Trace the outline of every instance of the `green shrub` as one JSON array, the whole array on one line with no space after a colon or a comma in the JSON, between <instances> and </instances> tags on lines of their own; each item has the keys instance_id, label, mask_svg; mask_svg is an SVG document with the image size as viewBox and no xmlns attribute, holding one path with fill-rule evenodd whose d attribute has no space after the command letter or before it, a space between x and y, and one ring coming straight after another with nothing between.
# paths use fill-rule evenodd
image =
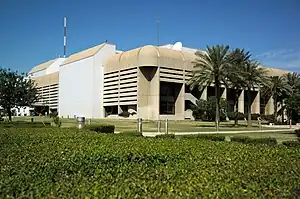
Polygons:
<instances>
[{"instance_id":1,"label":"green shrub","mask_svg":"<svg viewBox=\"0 0 300 199\"><path fill-rule=\"evenodd\" d=\"M233 112L227 112L227 116L229 119L230 120L234 120L235 118L235 114L237 113Z\"/></svg>"},{"instance_id":2,"label":"green shrub","mask_svg":"<svg viewBox=\"0 0 300 199\"><path fill-rule=\"evenodd\" d=\"M274 138L252 138L244 136L233 136L232 138L231 136L231 141L234 142L239 142L247 144L258 144L271 145L275 145L277 144L277 140Z\"/></svg>"},{"instance_id":3,"label":"green shrub","mask_svg":"<svg viewBox=\"0 0 300 199\"><path fill-rule=\"evenodd\" d=\"M264 120L268 121L268 123L274 123L275 121L274 115L261 115L261 119Z\"/></svg>"},{"instance_id":4,"label":"green shrub","mask_svg":"<svg viewBox=\"0 0 300 199\"><path fill-rule=\"evenodd\" d=\"M86 125L85 127L86 129L100 133L114 133L115 127L114 125L98 124L92 124L90 125Z\"/></svg>"},{"instance_id":5,"label":"green shrub","mask_svg":"<svg viewBox=\"0 0 300 199\"><path fill-rule=\"evenodd\" d=\"M143 139L136 137L103 136L102 134L74 128L47 128L25 129L11 128L0 131L0 180L0 198L136 198L270 198L299 198L300 172L298 172L300 161L299 157L300 147L288 148L283 146L267 147L256 145L251 146L224 142L213 142L184 139L177 141L173 139Z\"/></svg>"},{"instance_id":6,"label":"green shrub","mask_svg":"<svg viewBox=\"0 0 300 199\"><path fill-rule=\"evenodd\" d=\"M215 141L225 141L225 137L224 135L208 134L199 134L195 135L183 135L182 138L191 139L201 139Z\"/></svg>"},{"instance_id":7,"label":"green shrub","mask_svg":"<svg viewBox=\"0 0 300 199\"><path fill-rule=\"evenodd\" d=\"M62 123L61 119L57 116L52 116L54 124L58 127L61 127Z\"/></svg>"},{"instance_id":8,"label":"green shrub","mask_svg":"<svg viewBox=\"0 0 300 199\"><path fill-rule=\"evenodd\" d=\"M251 114L251 120L257 120L260 116L260 114Z\"/></svg>"},{"instance_id":9,"label":"green shrub","mask_svg":"<svg viewBox=\"0 0 300 199\"><path fill-rule=\"evenodd\" d=\"M136 131L124 131L126 132L122 132L115 135L126 136L139 137L143 136L142 133L140 133Z\"/></svg>"},{"instance_id":10,"label":"green shrub","mask_svg":"<svg viewBox=\"0 0 300 199\"><path fill-rule=\"evenodd\" d=\"M248 142L248 140L251 138L244 136L234 136L229 139L233 142L249 143Z\"/></svg>"},{"instance_id":11,"label":"green shrub","mask_svg":"<svg viewBox=\"0 0 300 199\"><path fill-rule=\"evenodd\" d=\"M238 120L243 120L248 117L243 113L239 112L238 113L238 117L237 115Z\"/></svg>"},{"instance_id":12,"label":"green shrub","mask_svg":"<svg viewBox=\"0 0 300 199\"><path fill-rule=\"evenodd\" d=\"M299 137L300 137L300 129L296 129L295 132L296 136Z\"/></svg>"},{"instance_id":13,"label":"green shrub","mask_svg":"<svg viewBox=\"0 0 300 199\"><path fill-rule=\"evenodd\" d=\"M300 141L296 140L292 140L294 141L283 141L282 144L288 147L300 147Z\"/></svg>"},{"instance_id":14,"label":"green shrub","mask_svg":"<svg viewBox=\"0 0 300 199\"><path fill-rule=\"evenodd\" d=\"M12 122L2 122L0 123L0 127L5 128L38 128L51 127L51 123L49 122L32 122L18 121L14 121Z\"/></svg>"},{"instance_id":15,"label":"green shrub","mask_svg":"<svg viewBox=\"0 0 300 199\"><path fill-rule=\"evenodd\" d=\"M155 136L157 138L170 139L175 139L175 134L163 134Z\"/></svg>"}]
</instances>

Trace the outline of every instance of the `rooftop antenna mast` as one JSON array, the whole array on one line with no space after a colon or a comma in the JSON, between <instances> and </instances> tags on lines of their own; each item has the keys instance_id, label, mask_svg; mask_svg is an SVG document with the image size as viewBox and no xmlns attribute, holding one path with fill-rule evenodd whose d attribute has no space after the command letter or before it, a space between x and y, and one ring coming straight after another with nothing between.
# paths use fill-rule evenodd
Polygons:
<instances>
[{"instance_id":1,"label":"rooftop antenna mast","mask_svg":"<svg viewBox=\"0 0 300 199\"><path fill-rule=\"evenodd\" d=\"M66 41L67 27L67 19L68 18L64 17L64 59L66 56Z\"/></svg>"},{"instance_id":2,"label":"rooftop antenna mast","mask_svg":"<svg viewBox=\"0 0 300 199\"><path fill-rule=\"evenodd\" d=\"M160 31L159 33L160 29L160 22L158 18L157 23L157 46L159 46L159 41L160 37L159 39L160 34L159 36Z\"/></svg>"}]
</instances>

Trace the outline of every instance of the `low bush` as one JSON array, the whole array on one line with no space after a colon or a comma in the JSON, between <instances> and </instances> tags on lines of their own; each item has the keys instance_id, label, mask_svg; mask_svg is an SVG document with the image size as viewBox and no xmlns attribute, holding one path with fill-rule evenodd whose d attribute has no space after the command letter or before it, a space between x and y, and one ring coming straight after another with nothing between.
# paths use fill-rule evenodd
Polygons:
<instances>
[{"instance_id":1,"label":"low bush","mask_svg":"<svg viewBox=\"0 0 300 199\"><path fill-rule=\"evenodd\" d=\"M136 131L127 131L120 133L119 133L115 135L126 136L139 137L143 136L142 133L140 133Z\"/></svg>"},{"instance_id":2,"label":"low bush","mask_svg":"<svg viewBox=\"0 0 300 199\"><path fill-rule=\"evenodd\" d=\"M235 114L237 113L233 112L227 112L227 116L229 119L230 120L234 120L235 118Z\"/></svg>"},{"instance_id":3,"label":"low bush","mask_svg":"<svg viewBox=\"0 0 300 199\"><path fill-rule=\"evenodd\" d=\"M175 134L160 134L162 135L157 135L156 138L170 139L175 139Z\"/></svg>"},{"instance_id":4,"label":"low bush","mask_svg":"<svg viewBox=\"0 0 300 199\"><path fill-rule=\"evenodd\" d=\"M123 112L119 114L119 116L123 117L127 117L126 118L130 116L130 113L126 111L123 111Z\"/></svg>"},{"instance_id":5,"label":"low bush","mask_svg":"<svg viewBox=\"0 0 300 199\"><path fill-rule=\"evenodd\" d=\"M300 129L296 129L295 132L296 136L299 137L300 137Z\"/></svg>"},{"instance_id":6,"label":"low bush","mask_svg":"<svg viewBox=\"0 0 300 199\"><path fill-rule=\"evenodd\" d=\"M260 114L251 114L251 120L257 120L260 116Z\"/></svg>"},{"instance_id":7,"label":"low bush","mask_svg":"<svg viewBox=\"0 0 300 199\"><path fill-rule=\"evenodd\" d=\"M277 140L274 138L252 138L244 136L233 136L232 138L231 136L231 141L234 142L239 142L247 144L261 144L268 145L272 146L270 145L275 145L277 144Z\"/></svg>"},{"instance_id":8,"label":"low bush","mask_svg":"<svg viewBox=\"0 0 300 199\"><path fill-rule=\"evenodd\" d=\"M86 125L85 128L91 131L94 131L100 133L114 133L115 127L114 125L97 124L96 124L92 124L90 125Z\"/></svg>"},{"instance_id":9,"label":"low bush","mask_svg":"<svg viewBox=\"0 0 300 199\"><path fill-rule=\"evenodd\" d=\"M300 141L298 140L299 141L295 140L294 140L292 141L283 141L282 144L288 147L300 147Z\"/></svg>"},{"instance_id":10,"label":"low bush","mask_svg":"<svg viewBox=\"0 0 300 199\"><path fill-rule=\"evenodd\" d=\"M201 139L205 140L218 141L225 141L225 136L223 135L207 134L200 134L196 135L186 135L182 136L182 138L191 139Z\"/></svg>"},{"instance_id":11,"label":"low bush","mask_svg":"<svg viewBox=\"0 0 300 199\"><path fill-rule=\"evenodd\" d=\"M248 142L248 140L251 138L244 136L234 136L229 139L233 142L249 143Z\"/></svg>"},{"instance_id":12,"label":"low bush","mask_svg":"<svg viewBox=\"0 0 300 199\"><path fill-rule=\"evenodd\" d=\"M31 122L19 121L15 121L13 122L2 122L0 123L0 127L5 128L38 128L51 127L51 123L49 122Z\"/></svg>"},{"instance_id":13,"label":"low bush","mask_svg":"<svg viewBox=\"0 0 300 199\"><path fill-rule=\"evenodd\" d=\"M274 123L275 121L274 115L261 115L261 119L267 121L269 122L267 123Z\"/></svg>"},{"instance_id":14,"label":"low bush","mask_svg":"<svg viewBox=\"0 0 300 199\"><path fill-rule=\"evenodd\" d=\"M61 127L62 123L61 119L57 116L52 116L54 124L58 127Z\"/></svg>"}]
</instances>

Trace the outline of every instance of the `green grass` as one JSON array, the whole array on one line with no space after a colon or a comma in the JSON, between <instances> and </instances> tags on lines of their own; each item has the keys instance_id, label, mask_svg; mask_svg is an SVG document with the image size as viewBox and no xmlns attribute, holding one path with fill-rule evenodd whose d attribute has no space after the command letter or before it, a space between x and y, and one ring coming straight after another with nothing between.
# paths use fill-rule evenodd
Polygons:
<instances>
[{"instance_id":1,"label":"green grass","mask_svg":"<svg viewBox=\"0 0 300 199\"><path fill-rule=\"evenodd\" d=\"M175 121L169 120L169 132L211 132L216 131L215 124L214 122L185 121ZM133 131L137 131L137 120L125 119L91 119L91 124L103 124L116 125L116 132ZM258 125L256 120L252 122L253 127L248 128L245 121L239 121L239 126L233 126L233 121L229 122L222 122L220 126L220 131L226 131L259 130ZM157 121L143 121L143 132L157 132ZM62 118L62 127L76 127L76 119L72 119ZM34 117L34 121L48 121L52 122L52 119L48 117ZM12 119L15 121L30 121L30 117L16 117ZM161 131L164 132L164 122L162 119L161 124ZM263 127L262 130L277 129L273 128ZM86 122L88 123L88 118Z\"/></svg>"},{"instance_id":2,"label":"green grass","mask_svg":"<svg viewBox=\"0 0 300 199\"><path fill-rule=\"evenodd\" d=\"M237 143L210 141L199 139L158 139L117 135L106 135L85 131L79 131L75 129L61 128L33 129L10 129L0 130L0 198L135 198L193 198L197 197L210 198L260 198L264 197L287 198L300 198L300 161L299 157L300 148L289 148L281 145L273 146L248 145Z\"/></svg>"}]
</instances>

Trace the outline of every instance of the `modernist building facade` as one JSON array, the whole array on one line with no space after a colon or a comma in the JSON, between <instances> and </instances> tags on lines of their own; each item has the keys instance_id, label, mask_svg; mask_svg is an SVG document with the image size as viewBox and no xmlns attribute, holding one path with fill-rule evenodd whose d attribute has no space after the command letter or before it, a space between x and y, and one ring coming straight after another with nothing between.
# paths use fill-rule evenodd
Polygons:
<instances>
[{"instance_id":1,"label":"modernist building facade","mask_svg":"<svg viewBox=\"0 0 300 199\"><path fill-rule=\"evenodd\" d=\"M194 90L190 90L186 83L192 75L193 66L191 62L195 60L195 53L197 49L182 47L181 42L174 45L169 44L164 46L153 46L149 45L123 52L116 50L116 46L112 44L104 43L72 55L65 59L61 58L55 59L33 68L30 72L32 78L36 81L41 93L43 97L40 103L45 103L49 105L50 109L56 109L61 117L74 117L83 116L89 118L94 118L117 117L122 112L127 111L131 113L130 118L141 118L150 120L154 120L167 118L176 120L193 119L191 108L191 104L195 104L197 99L206 99L214 94L213 86L209 86L201 92ZM238 105L239 112L247 112L246 108L248 103L251 103L251 109L252 113L259 113L272 114L274 110L272 98L266 99L261 97L259 89L252 93L252 98L251 102L247 102L245 97L245 92L241 90ZM222 87L222 97L227 99L230 105L233 106L233 97L232 90ZM287 72L276 69L269 69L269 75L275 76L282 75Z\"/></svg>"}]
</instances>

